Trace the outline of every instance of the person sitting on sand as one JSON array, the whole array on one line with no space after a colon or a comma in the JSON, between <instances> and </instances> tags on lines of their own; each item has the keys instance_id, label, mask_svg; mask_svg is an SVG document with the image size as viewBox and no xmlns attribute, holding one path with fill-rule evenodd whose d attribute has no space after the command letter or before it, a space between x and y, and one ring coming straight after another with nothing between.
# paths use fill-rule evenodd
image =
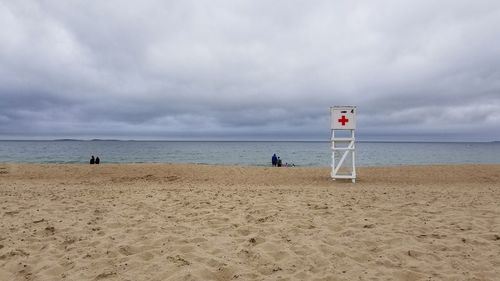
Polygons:
<instances>
[{"instance_id":1,"label":"person sitting on sand","mask_svg":"<svg viewBox=\"0 0 500 281\"><path fill-rule=\"evenodd\" d=\"M98 157L96 157L95 162L95 164L100 164L100 158Z\"/></svg>"},{"instance_id":2,"label":"person sitting on sand","mask_svg":"<svg viewBox=\"0 0 500 281\"><path fill-rule=\"evenodd\" d=\"M94 164L95 163L95 159L93 155L92 155L90 160L90 164Z\"/></svg>"}]
</instances>

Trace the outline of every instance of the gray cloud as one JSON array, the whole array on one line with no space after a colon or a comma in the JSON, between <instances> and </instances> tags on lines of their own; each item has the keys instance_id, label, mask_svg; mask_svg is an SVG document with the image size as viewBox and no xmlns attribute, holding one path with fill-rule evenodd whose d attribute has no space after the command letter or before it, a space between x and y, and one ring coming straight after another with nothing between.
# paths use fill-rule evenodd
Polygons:
<instances>
[{"instance_id":1,"label":"gray cloud","mask_svg":"<svg viewBox=\"0 0 500 281\"><path fill-rule=\"evenodd\" d=\"M127 1L24 1L0 2L0 138L41 138L68 137L154 139L327 139L329 134L328 109L331 105L353 104L359 107L358 134L364 139L459 140L483 140L500 139L500 28L500 3L496 1L457 1L313 1Z\"/></svg>"}]
</instances>

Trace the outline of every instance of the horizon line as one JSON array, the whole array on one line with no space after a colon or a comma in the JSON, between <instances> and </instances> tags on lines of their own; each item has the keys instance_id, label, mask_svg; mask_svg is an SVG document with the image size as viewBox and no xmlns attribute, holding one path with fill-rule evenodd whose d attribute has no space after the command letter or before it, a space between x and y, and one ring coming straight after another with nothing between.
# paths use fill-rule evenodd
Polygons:
<instances>
[{"instance_id":1,"label":"horizon line","mask_svg":"<svg viewBox=\"0 0 500 281\"><path fill-rule=\"evenodd\" d=\"M221 139L201 139L197 140L191 139L172 139L168 140L162 139L98 139L100 138L92 139L85 139L62 138L58 139L0 139L0 141L22 141L26 142L31 141L69 141L92 142L105 141L128 142L197 142L329 142L332 140L295 140L291 139L287 140L270 140L248 139L227 140ZM355 142L387 143L491 143L500 142L500 140L471 141L462 140L372 140L360 139Z\"/></svg>"}]
</instances>

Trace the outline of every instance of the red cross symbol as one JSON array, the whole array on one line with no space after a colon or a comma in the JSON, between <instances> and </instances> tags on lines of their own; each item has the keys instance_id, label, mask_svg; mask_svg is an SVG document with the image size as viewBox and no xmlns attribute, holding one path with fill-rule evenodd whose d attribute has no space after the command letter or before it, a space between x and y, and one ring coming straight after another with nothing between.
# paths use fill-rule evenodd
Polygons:
<instances>
[{"instance_id":1,"label":"red cross symbol","mask_svg":"<svg viewBox=\"0 0 500 281\"><path fill-rule=\"evenodd\" d=\"M345 115L342 115L341 119L338 119L338 122L342 123L342 126L346 126L344 125L350 120L346 118Z\"/></svg>"}]
</instances>

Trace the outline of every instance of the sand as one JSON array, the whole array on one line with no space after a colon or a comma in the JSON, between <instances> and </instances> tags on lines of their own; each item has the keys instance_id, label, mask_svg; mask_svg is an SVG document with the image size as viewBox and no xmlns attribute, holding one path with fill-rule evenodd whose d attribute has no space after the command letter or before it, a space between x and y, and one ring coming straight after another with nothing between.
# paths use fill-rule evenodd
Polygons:
<instances>
[{"instance_id":1,"label":"sand","mask_svg":"<svg viewBox=\"0 0 500 281\"><path fill-rule=\"evenodd\" d=\"M383 168L359 168L357 183L330 180L328 168L282 168L192 165L146 164L60 165L0 164L0 280L500 280L500 165L410 166Z\"/></svg>"}]
</instances>

